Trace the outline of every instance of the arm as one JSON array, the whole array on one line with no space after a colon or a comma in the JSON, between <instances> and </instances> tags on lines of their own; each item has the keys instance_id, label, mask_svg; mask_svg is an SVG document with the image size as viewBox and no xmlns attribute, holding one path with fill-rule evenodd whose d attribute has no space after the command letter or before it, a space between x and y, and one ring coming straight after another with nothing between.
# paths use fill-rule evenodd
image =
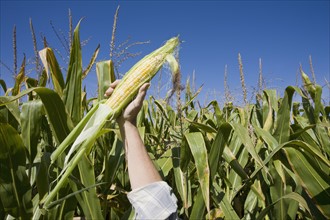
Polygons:
<instances>
[{"instance_id":1,"label":"arm","mask_svg":"<svg viewBox=\"0 0 330 220\"><path fill-rule=\"evenodd\" d=\"M137 96L127 107L117 121L119 125L120 130L124 143L125 147L126 159L127 160L129 177L132 189L133 190L155 182L162 181L162 180L157 170L151 160L142 141L136 126L136 118L143 104L143 101L147 90L150 84L146 83L141 87ZM106 95L110 95L115 87L119 81L117 81L111 84L109 89L107 90Z\"/></svg>"},{"instance_id":2,"label":"arm","mask_svg":"<svg viewBox=\"0 0 330 220\"><path fill-rule=\"evenodd\" d=\"M140 219L177 219L177 200L170 187L167 183L163 181L148 154L136 126L136 118L143 104L143 101L150 83L146 83L141 87L137 96L126 108L117 120L124 143L129 176L132 190L127 196L135 210L136 217ZM110 95L115 87L118 83L118 80L109 86L111 87L107 90L106 95Z\"/></svg>"},{"instance_id":3,"label":"arm","mask_svg":"<svg viewBox=\"0 0 330 220\"><path fill-rule=\"evenodd\" d=\"M141 139L137 128L135 123L128 121L124 121L120 126L121 133L125 142L125 147L126 157L128 165L128 171L132 189L133 190L157 181L162 181L162 180L159 174L151 160Z\"/></svg>"}]
</instances>

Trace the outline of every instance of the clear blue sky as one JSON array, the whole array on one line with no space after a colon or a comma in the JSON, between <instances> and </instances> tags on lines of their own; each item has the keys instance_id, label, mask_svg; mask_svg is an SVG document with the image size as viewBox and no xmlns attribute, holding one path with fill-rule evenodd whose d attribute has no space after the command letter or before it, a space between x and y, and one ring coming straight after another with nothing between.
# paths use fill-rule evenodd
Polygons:
<instances>
[{"instance_id":1,"label":"clear blue sky","mask_svg":"<svg viewBox=\"0 0 330 220\"><path fill-rule=\"evenodd\" d=\"M238 101L242 96L240 87L239 70L237 58L239 52L242 57L246 83L250 92L257 86L259 67L259 58L262 59L264 77L268 88L277 88L283 93L286 86L296 84L296 74L301 63L304 70L310 75L309 56L312 56L317 82L324 87L325 79L329 82L329 1L119 1L1 1L1 39L0 60L11 68L13 64L12 33L15 24L17 31L18 65L22 62L24 52L31 61L33 57L33 47L31 35L29 28L29 18L32 18L37 37L38 49L42 49L41 34L45 35L50 45L65 53L51 28L50 21L67 36L68 30L68 11L70 7L73 17L74 27L80 18L85 17L81 25L81 40L90 39L87 45L83 47L83 65L86 66L96 46L101 45L100 53L97 60L104 60L109 58L109 44L111 37L113 18L116 7L120 6L116 43L120 44L130 36L131 42L151 40L149 44L133 47L131 52L141 52L142 55L125 63L119 70L123 73L140 58L155 49L172 36L179 35L184 42L181 46L180 57L183 83L195 71L196 87L204 83L203 92L200 97L210 100L214 99L214 94L218 95L219 101L223 100L224 66L228 64L228 83L231 91ZM96 90L96 74L94 68L85 82L88 91L93 95ZM1 78L5 79L9 87L13 85L12 74L1 65ZM324 96L329 103L329 89L324 89ZM30 63L30 69L35 67ZM35 76L32 71L29 76Z\"/></svg>"}]
</instances>

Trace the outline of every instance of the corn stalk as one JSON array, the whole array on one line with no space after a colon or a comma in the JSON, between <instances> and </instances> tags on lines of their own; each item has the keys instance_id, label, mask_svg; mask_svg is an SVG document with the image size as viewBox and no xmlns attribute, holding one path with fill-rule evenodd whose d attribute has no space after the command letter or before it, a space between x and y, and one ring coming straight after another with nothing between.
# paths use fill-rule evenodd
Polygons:
<instances>
[{"instance_id":1,"label":"corn stalk","mask_svg":"<svg viewBox=\"0 0 330 220\"><path fill-rule=\"evenodd\" d=\"M59 191L66 183L69 176L84 155L90 152L91 148L98 137L101 130L107 120L114 120L119 116L121 112L133 98L137 93L140 87L145 83L151 80L163 65L166 61L170 60L171 67L178 68L178 64L173 64L173 53L179 43L178 37L174 37L166 42L166 44L145 57L132 67L125 75L113 92L110 98L106 102L98 104L93 107L92 113L88 114L76 127L70 134L54 152L51 156L51 162L54 163L64 151L67 148L73 143L68 154L66 155L63 168L57 179L58 181L55 187L41 202L46 210ZM172 69L172 72L177 72L177 69Z\"/></svg>"}]
</instances>

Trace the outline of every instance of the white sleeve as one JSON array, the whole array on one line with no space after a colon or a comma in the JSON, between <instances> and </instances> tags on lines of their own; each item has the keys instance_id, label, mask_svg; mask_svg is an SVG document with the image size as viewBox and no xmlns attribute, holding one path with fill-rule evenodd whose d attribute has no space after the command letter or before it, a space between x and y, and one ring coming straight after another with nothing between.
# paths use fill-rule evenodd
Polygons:
<instances>
[{"instance_id":1,"label":"white sleeve","mask_svg":"<svg viewBox=\"0 0 330 220\"><path fill-rule=\"evenodd\" d=\"M132 191L127 195L130 202L134 208L136 213L136 219L166 219L172 214L177 212L177 199L173 192L171 187L167 183L163 181L152 183L140 188L136 189Z\"/></svg>"}]
</instances>

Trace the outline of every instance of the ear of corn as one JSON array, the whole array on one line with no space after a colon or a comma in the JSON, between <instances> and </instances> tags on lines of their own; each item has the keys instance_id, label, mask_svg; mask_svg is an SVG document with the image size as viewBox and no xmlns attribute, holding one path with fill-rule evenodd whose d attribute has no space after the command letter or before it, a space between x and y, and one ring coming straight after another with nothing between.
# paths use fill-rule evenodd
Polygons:
<instances>
[{"instance_id":1,"label":"ear of corn","mask_svg":"<svg viewBox=\"0 0 330 220\"><path fill-rule=\"evenodd\" d=\"M64 166L60 174L57 179L57 183L55 187L41 202L46 210L59 190L63 187L72 171L79 162L82 156L89 152L99 133L107 120L112 120L118 117L121 112L134 97L144 83L149 82L157 73L166 61L168 61L171 67L172 72L178 72L174 70L179 68L179 65L174 61L175 59L172 54L179 44L179 37L174 37L167 41L163 46L146 56L132 67L125 75L117 86L108 100L103 104L98 104L94 113L85 116L91 117L85 121L85 117L62 143L53 153L51 157L52 164L54 163L61 153L75 140L68 154L65 159Z\"/></svg>"},{"instance_id":2,"label":"ear of corn","mask_svg":"<svg viewBox=\"0 0 330 220\"><path fill-rule=\"evenodd\" d=\"M179 42L179 39L176 37L167 41L167 43L162 47L156 50L141 60L132 67L123 78L114 91L110 98L106 101L106 105L108 105L117 116L123 108L128 104L137 93L140 87L145 83L151 80L156 73L157 73L164 63L166 61L173 60L168 57L172 57L175 59L172 54ZM172 64L171 67L175 65L178 66L178 64L173 64L169 62L169 64Z\"/></svg>"}]
</instances>

